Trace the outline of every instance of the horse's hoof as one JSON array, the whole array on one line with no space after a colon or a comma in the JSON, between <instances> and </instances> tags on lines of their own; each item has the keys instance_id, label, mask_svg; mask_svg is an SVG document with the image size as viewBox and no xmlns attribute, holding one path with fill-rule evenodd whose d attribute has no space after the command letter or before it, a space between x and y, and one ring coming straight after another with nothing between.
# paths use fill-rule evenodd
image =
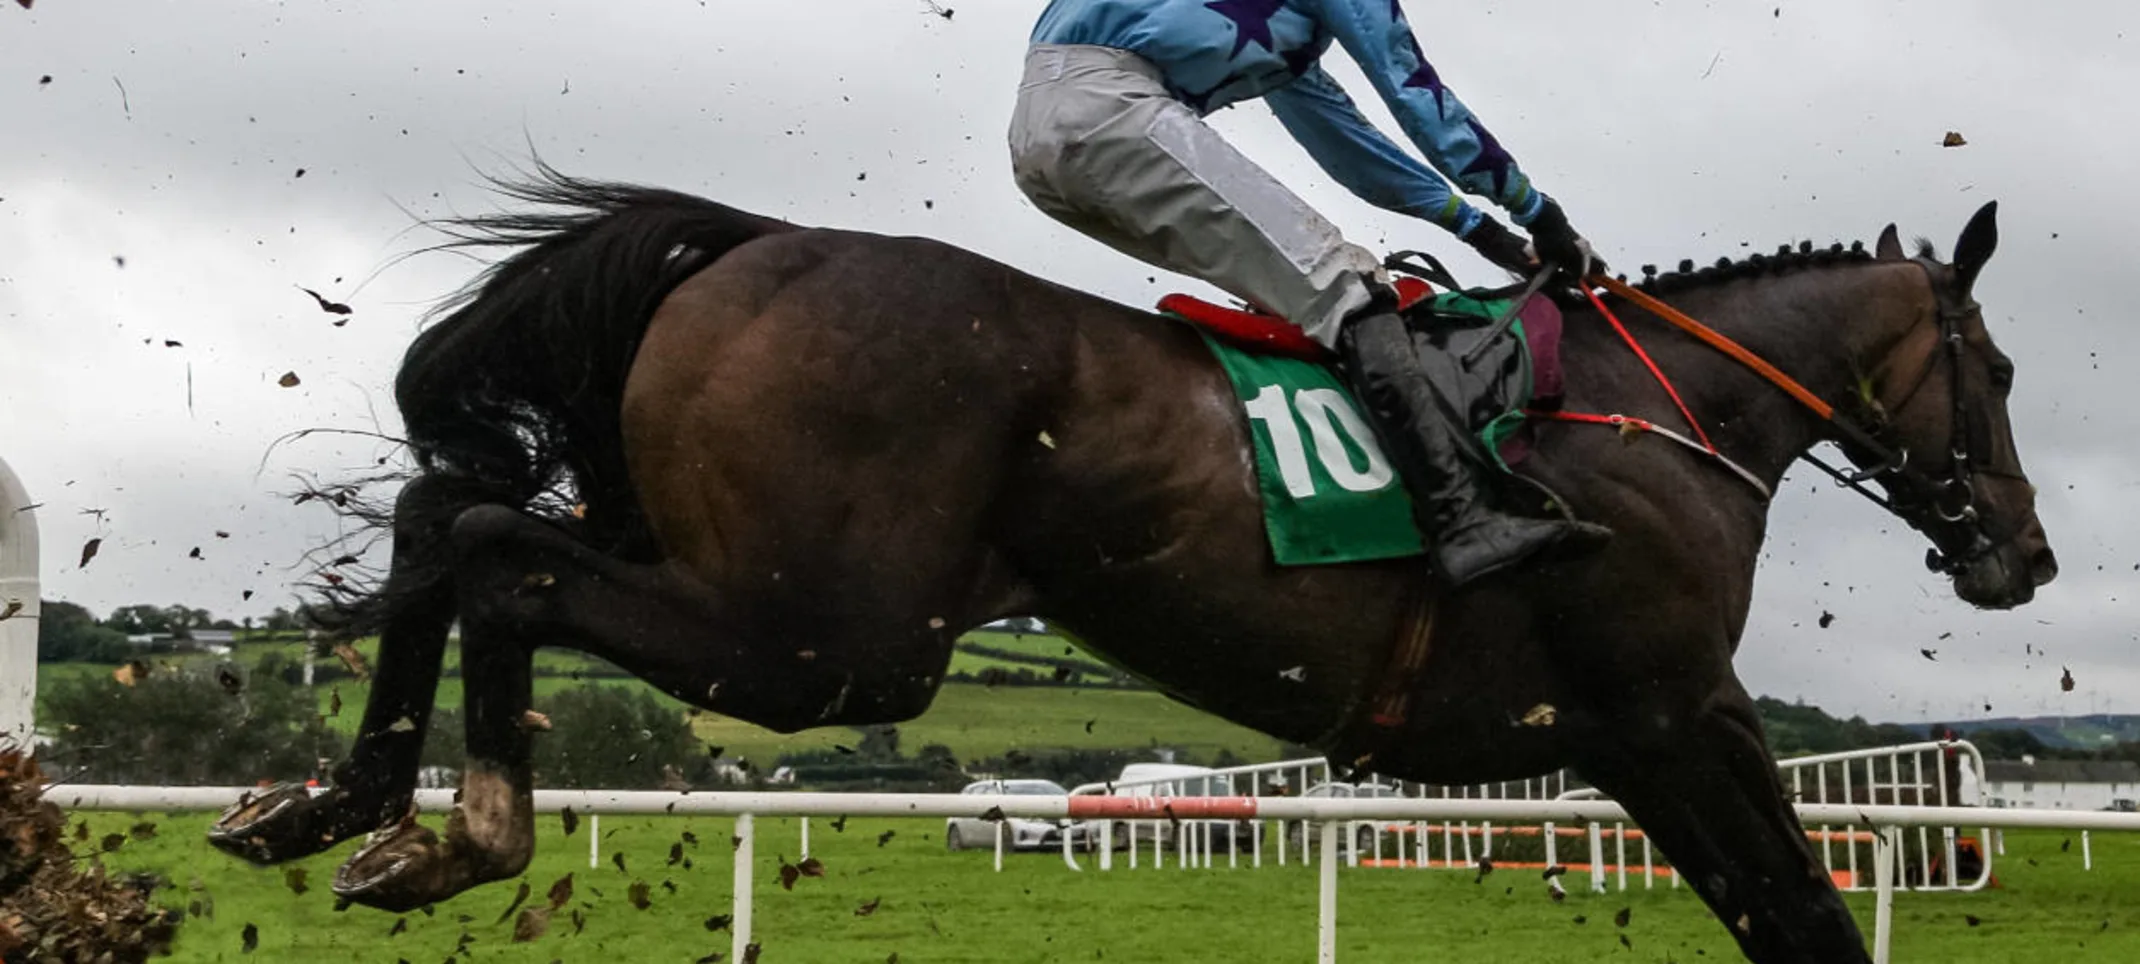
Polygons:
<instances>
[{"instance_id":1,"label":"horse's hoof","mask_svg":"<svg viewBox=\"0 0 2140 964\"><path fill-rule=\"evenodd\" d=\"M223 812L208 834L211 844L224 851L258 864L272 864L314 854L333 845L334 839L322 839L310 830L314 825L311 793L303 784L285 782L256 795L248 794Z\"/></svg>"},{"instance_id":2,"label":"horse's hoof","mask_svg":"<svg viewBox=\"0 0 2140 964\"><path fill-rule=\"evenodd\" d=\"M467 888L472 883L450 856L448 847L435 833L410 819L372 833L364 845L337 870L331 888L339 897L373 908L404 913L448 898Z\"/></svg>"}]
</instances>

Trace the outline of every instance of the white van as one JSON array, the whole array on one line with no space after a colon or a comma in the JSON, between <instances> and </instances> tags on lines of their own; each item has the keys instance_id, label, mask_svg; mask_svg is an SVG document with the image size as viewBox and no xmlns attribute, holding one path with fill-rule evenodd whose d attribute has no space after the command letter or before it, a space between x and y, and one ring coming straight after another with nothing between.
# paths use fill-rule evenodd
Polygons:
<instances>
[{"instance_id":1,"label":"white van","mask_svg":"<svg viewBox=\"0 0 2140 964\"><path fill-rule=\"evenodd\" d=\"M1141 762L1128 764L1109 784L1110 795L1123 796L1209 797L1234 795L1231 775L1213 775L1213 768L1175 763ZM1117 850L1127 849L1133 834L1136 840L1148 843L1157 832L1160 847L1171 846L1175 828L1186 821L1155 819L1138 821L1114 820L1112 830L1112 845ZM1214 844L1222 840L1231 845L1238 838L1245 847L1246 835L1252 831L1253 821L1201 820L1192 823L1210 828ZM1089 821L1084 837L1087 844L1097 848L1100 837L1099 821Z\"/></svg>"},{"instance_id":2,"label":"white van","mask_svg":"<svg viewBox=\"0 0 2140 964\"><path fill-rule=\"evenodd\" d=\"M1204 796L1228 795L1225 790L1211 791L1213 785L1231 784L1228 777L1205 778L1213 771L1210 767L1158 762L1137 762L1126 765L1119 775L1111 781L1113 795L1130 796Z\"/></svg>"}]
</instances>

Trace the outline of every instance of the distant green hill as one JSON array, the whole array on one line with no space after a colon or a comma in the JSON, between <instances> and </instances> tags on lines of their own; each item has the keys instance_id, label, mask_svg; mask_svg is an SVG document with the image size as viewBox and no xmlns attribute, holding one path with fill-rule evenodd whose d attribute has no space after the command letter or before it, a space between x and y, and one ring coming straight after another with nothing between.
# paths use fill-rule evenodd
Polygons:
<instances>
[{"instance_id":1,"label":"distant green hill","mask_svg":"<svg viewBox=\"0 0 2140 964\"><path fill-rule=\"evenodd\" d=\"M2051 749L2098 750L2117 743L2140 742L2140 714L2092 714L2085 716L2056 717L2052 716L2012 717L1934 724L1951 728L1963 734L1985 730L2023 730Z\"/></svg>"}]
</instances>

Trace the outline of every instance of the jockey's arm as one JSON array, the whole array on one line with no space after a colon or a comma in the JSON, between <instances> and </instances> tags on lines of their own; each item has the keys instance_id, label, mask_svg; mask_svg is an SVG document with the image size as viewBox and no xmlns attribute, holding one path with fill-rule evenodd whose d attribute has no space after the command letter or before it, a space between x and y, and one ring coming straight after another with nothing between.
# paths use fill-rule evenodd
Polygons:
<instances>
[{"instance_id":1,"label":"jockey's arm","mask_svg":"<svg viewBox=\"0 0 2140 964\"><path fill-rule=\"evenodd\" d=\"M1429 220L1464 238L1481 220L1481 213L1458 196L1445 181L1387 137L1360 113L1355 103L1321 66L1311 66L1304 75L1264 97L1281 123L1328 175L1366 202L1381 208Z\"/></svg>"},{"instance_id":2,"label":"jockey's arm","mask_svg":"<svg viewBox=\"0 0 2140 964\"><path fill-rule=\"evenodd\" d=\"M1417 40L1394 0L1313 0L1320 21L1358 64L1388 106L1402 129L1434 168L1468 193L1493 199L1519 225L1528 225L1547 201L1509 155L1440 78L1419 47Z\"/></svg>"}]
</instances>

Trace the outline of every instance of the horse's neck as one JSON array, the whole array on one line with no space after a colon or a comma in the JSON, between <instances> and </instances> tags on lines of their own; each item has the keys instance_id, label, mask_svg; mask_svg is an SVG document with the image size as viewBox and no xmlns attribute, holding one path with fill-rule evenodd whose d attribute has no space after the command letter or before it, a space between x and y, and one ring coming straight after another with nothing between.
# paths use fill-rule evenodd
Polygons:
<instances>
[{"instance_id":1,"label":"horse's neck","mask_svg":"<svg viewBox=\"0 0 2140 964\"><path fill-rule=\"evenodd\" d=\"M1910 369L1909 363L1890 364L1902 337L1931 310L1932 296L1921 269L1907 262L1854 263L1728 283L1666 295L1666 300L1757 354L1822 399L1841 408L1860 391L1861 379L1877 380L1891 368ZM1638 331L1645 341L1658 343L1657 360L1722 452L1761 477L1773 489L1793 462L1826 436L1825 428L1811 411L1778 387L1720 353L1677 333L1654 337Z\"/></svg>"}]
</instances>

